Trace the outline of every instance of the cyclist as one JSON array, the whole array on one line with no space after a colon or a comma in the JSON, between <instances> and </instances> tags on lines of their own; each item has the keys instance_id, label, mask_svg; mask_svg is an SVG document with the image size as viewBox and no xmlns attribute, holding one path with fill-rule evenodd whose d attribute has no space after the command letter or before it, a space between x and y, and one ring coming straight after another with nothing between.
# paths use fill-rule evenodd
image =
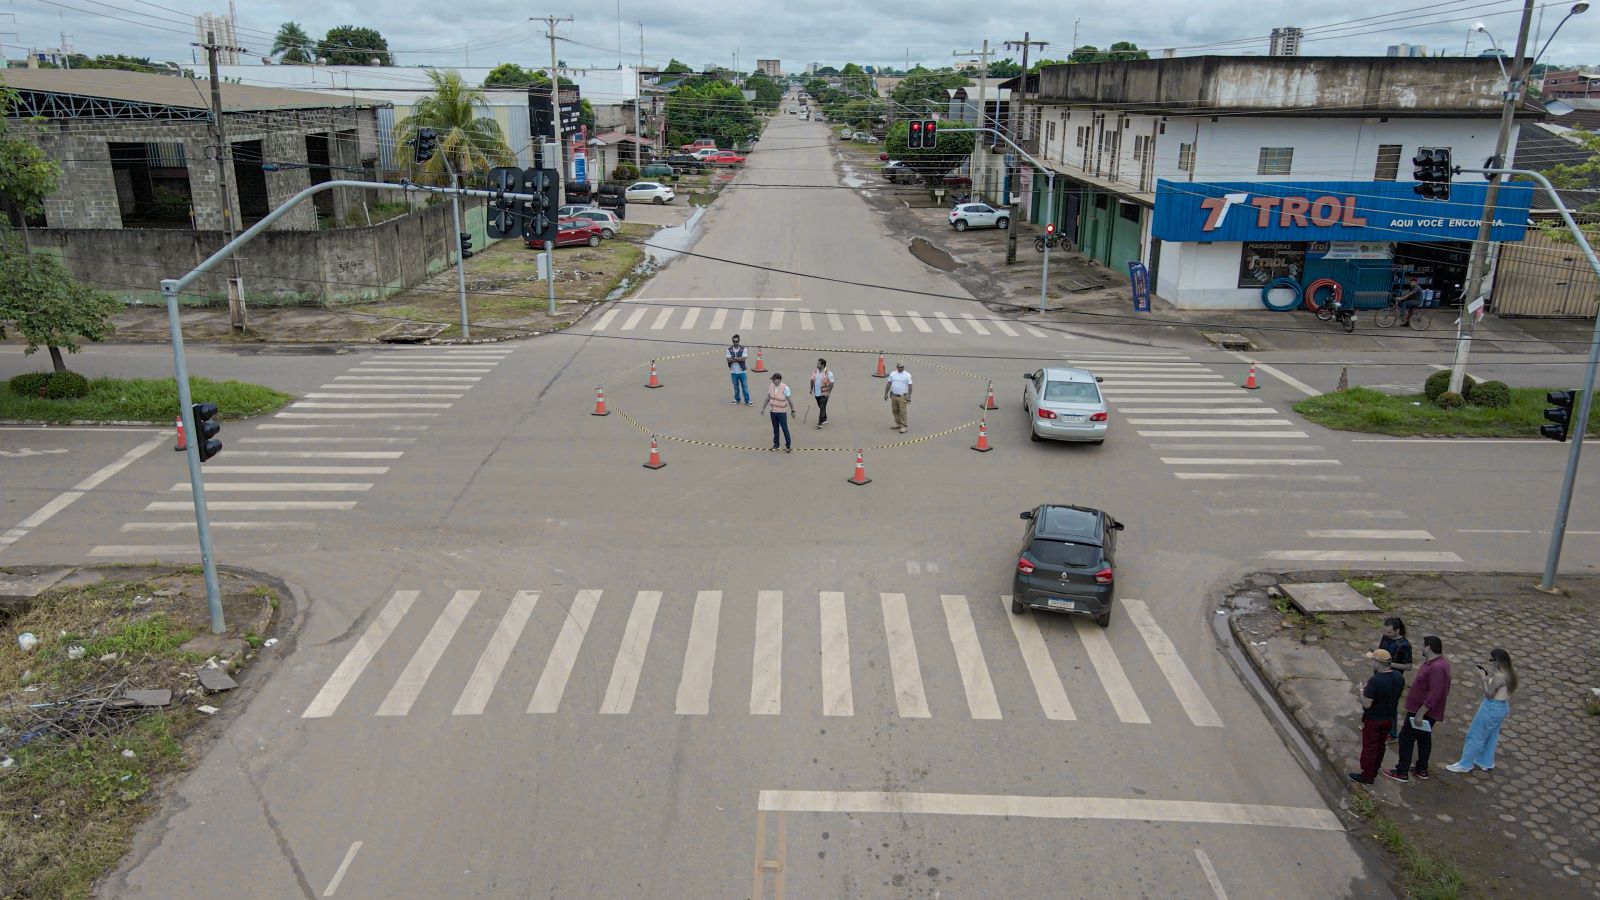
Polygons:
<instances>
[{"instance_id":1,"label":"cyclist","mask_svg":"<svg viewBox=\"0 0 1600 900\"><path fill-rule=\"evenodd\" d=\"M1405 285L1395 298L1395 303L1404 313L1401 323L1402 327L1411 328L1410 324L1413 312L1423 304L1423 295L1415 275L1408 275Z\"/></svg>"}]
</instances>

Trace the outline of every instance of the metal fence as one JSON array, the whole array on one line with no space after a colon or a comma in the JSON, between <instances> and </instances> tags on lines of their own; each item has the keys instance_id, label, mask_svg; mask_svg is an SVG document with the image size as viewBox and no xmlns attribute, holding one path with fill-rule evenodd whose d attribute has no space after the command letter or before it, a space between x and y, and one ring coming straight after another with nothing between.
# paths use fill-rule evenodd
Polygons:
<instances>
[{"instance_id":1,"label":"metal fence","mask_svg":"<svg viewBox=\"0 0 1600 900\"><path fill-rule=\"evenodd\" d=\"M1594 318L1600 303L1600 283L1576 243L1556 241L1532 229L1521 242L1501 244L1493 294L1494 311L1500 316Z\"/></svg>"}]
</instances>

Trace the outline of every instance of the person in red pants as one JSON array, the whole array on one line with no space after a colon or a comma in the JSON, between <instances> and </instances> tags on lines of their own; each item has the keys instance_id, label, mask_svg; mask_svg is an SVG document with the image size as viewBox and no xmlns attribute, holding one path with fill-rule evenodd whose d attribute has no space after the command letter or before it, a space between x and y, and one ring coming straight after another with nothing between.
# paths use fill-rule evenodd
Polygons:
<instances>
[{"instance_id":1,"label":"person in red pants","mask_svg":"<svg viewBox=\"0 0 1600 900\"><path fill-rule=\"evenodd\" d=\"M1404 677L1392 669L1390 653L1383 649L1376 649L1364 655L1374 663L1374 673L1367 681L1361 695L1361 703L1363 707L1360 763L1362 771L1347 773L1350 780L1364 784L1373 784L1380 770L1386 746L1386 739L1396 719L1399 702L1404 690Z\"/></svg>"}]
</instances>

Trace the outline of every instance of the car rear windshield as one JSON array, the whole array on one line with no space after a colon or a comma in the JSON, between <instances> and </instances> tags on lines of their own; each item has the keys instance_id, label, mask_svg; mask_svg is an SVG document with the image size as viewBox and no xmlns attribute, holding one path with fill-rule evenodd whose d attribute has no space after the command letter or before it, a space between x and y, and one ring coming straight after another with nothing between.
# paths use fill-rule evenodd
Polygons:
<instances>
[{"instance_id":1,"label":"car rear windshield","mask_svg":"<svg viewBox=\"0 0 1600 900\"><path fill-rule=\"evenodd\" d=\"M1048 383L1045 390L1044 400L1055 402L1080 403L1099 403L1101 398L1095 384L1079 382L1054 381Z\"/></svg>"},{"instance_id":2,"label":"car rear windshield","mask_svg":"<svg viewBox=\"0 0 1600 900\"><path fill-rule=\"evenodd\" d=\"M1036 539L1032 545L1031 550L1036 559L1047 564L1066 567L1088 567L1096 565L1100 562L1101 548L1097 546L1044 539Z\"/></svg>"}]
</instances>

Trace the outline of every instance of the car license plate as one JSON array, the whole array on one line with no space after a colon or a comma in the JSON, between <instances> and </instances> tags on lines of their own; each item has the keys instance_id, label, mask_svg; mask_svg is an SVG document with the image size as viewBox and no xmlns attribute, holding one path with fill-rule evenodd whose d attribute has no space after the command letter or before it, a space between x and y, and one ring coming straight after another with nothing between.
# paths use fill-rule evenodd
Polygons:
<instances>
[{"instance_id":1,"label":"car license plate","mask_svg":"<svg viewBox=\"0 0 1600 900\"><path fill-rule=\"evenodd\" d=\"M1047 601L1048 608L1052 609L1073 610L1077 609L1077 603L1071 600L1056 598L1049 598Z\"/></svg>"},{"instance_id":2,"label":"car license plate","mask_svg":"<svg viewBox=\"0 0 1600 900\"><path fill-rule=\"evenodd\" d=\"M1075 423L1084 421L1084 416L1080 415L1065 415L1061 417L1066 421Z\"/></svg>"}]
</instances>

